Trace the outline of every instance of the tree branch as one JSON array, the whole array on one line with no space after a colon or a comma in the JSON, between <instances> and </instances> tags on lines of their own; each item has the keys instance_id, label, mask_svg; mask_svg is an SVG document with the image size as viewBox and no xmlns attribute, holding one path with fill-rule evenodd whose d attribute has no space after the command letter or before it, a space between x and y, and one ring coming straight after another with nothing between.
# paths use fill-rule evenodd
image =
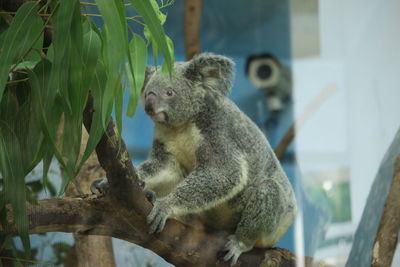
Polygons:
<instances>
[{"instance_id":1,"label":"tree branch","mask_svg":"<svg viewBox=\"0 0 400 267\"><path fill-rule=\"evenodd\" d=\"M117 198L143 216L147 215L151 210L152 206L147 200L139 184L139 179L125 144L118 134L114 123L111 118L107 128L96 148L96 151L99 162L101 166L106 172L107 177L110 188L107 196ZM90 132L91 123L94 112L98 112L93 107L93 98L90 94L83 115L83 122L88 132Z\"/></svg>"},{"instance_id":2,"label":"tree branch","mask_svg":"<svg viewBox=\"0 0 400 267\"><path fill-rule=\"evenodd\" d=\"M391 266L394 254L396 249L400 227L400 199L398 195L400 191L400 156L396 158L394 175L391 184L390 188L385 204L382 217L379 225L377 234L374 243L372 258L372 262L371 266L376 267L383 266Z\"/></svg>"},{"instance_id":3,"label":"tree branch","mask_svg":"<svg viewBox=\"0 0 400 267\"><path fill-rule=\"evenodd\" d=\"M189 228L173 220L169 220L165 229L162 233L150 236L147 232L147 225L143 217L138 215L133 211L123 207L105 197L101 198L73 198L41 200L37 206L31 205L27 206L29 221L29 229L31 234L45 232L71 232L89 235L103 235L110 236L128 241L151 250L176 266L227 266L224 262L217 260L217 253L227 241L224 237L215 233L207 233L198 228ZM242 255L239 260L240 266L295 266L296 259L295 255L285 249L275 248L273 249L255 249ZM7 229L0 229L1 234L17 235L14 219L9 206L7 206ZM306 263L311 266L312 258L306 257Z\"/></svg>"}]
</instances>

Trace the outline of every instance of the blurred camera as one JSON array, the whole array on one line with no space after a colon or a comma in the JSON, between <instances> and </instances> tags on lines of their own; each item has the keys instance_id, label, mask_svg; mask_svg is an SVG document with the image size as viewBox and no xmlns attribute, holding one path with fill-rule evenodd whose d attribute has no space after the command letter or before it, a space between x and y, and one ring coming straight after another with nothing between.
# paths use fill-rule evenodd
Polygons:
<instances>
[{"instance_id":1,"label":"blurred camera","mask_svg":"<svg viewBox=\"0 0 400 267\"><path fill-rule=\"evenodd\" d=\"M258 55L252 55L248 57L246 64L246 74L253 86L262 91L266 94L268 109L272 113L281 111L284 107L284 101L290 97L291 93L291 76L289 70L278 61L275 57L270 54L260 54Z\"/></svg>"}]
</instances>

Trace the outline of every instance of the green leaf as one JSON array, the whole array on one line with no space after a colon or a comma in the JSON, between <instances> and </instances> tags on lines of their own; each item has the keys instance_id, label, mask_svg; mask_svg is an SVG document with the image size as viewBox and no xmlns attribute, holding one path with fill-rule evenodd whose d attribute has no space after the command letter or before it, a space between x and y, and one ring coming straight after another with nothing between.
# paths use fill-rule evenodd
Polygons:
<instances>
[{"instance_id":1,"label":"green leaf","mask_svg":"<svg viewBox=\"0 0 400 267\"><path fill-rule=\"evenodd\" d=\"M41 145L43 140L43 136L41 132L40 118L39 114L35 112L34 106L37 103L32 103L32 97L29 93L25 102L21 105L19 107L17 111L16 118L13 123L13 128L16 135L20 144L24 149L24 151L21 155L20 169L21 167L24 172L24 176L28 174L31 170L39 161L41 156L40 153ZM20 91L27 90L30 94L31 89L25 83L19 83L16 90Z\"/></svg>"},{"instance_id":2,"label":"green leaf","mask_svg":"<svg viewBox=\"0 0 400 267\"><path fill-rule=\"evenodd\" d=\"M70 66L67 87L69 99L69 102L71 109L69 113L64 110L64 125L62 133L62 156L67 159L66 162L67 169L63 176L61 195L64 189L75 176L76 172L75 171L78 160L80 150L82 133L82 113L85 106L88 92L89 89L87 83L85 88L82 86L84 65L83 62L83 35L82 22L80 12L80 7L79 3L74 6L73 11L74 12L70 26L70 43L66 50L66 55L69 55L65 59L70 61Z\"/></svg>"},{"instance_id":3,"label":"green leaf","mask_svg":"<svg viewBox=\"0 0 400 267\"><path fill-rule=\"evenodd\" d=\"M119 81L123 67L128 56L128 40L126 19L125 18L123 2L116 0L96 0L99 9L103 17L104 22L103 31L103 42L104 48L103 52L104 56L108 79L106 83L105 91L103 96L102 115L103 123L108 120L107 116L111 113L113 102L117 93Z\"/></svg>"},{"instance_id":4,"label":"green leaf","mask_svg":"<svg viewBox=\"0 0 400 267\"><path fill-rule=\"evenodd\" d=\"M25 188L26 192L26 199L29 203L34 205L38 205L37 195L36 192L34 192L31 188L27 187Z\"/></svg>"},{"instance_id":5,"label":"green leaf","mask_svg":"<svg viewBox=\"0 0 400 267\"><path fill-rule=\"evenodd\" d=\"M88 32L84 35L83 44L83 66L84 66L82 78L82 90L84 91L83 95L87 95L95 73L96 69L97 62L99 58L101 50L101 40L97 32L89 28ZM86 98L82 101L81 106L82 111L86 104Z\"/></svg>"},{"instance_id":6,"label":"green leaf","mask_svg":"<svg viewBox=\"0 0 400 267\"><path fill-rule=\"evenodd\" d=\"M0 102L2 97L8 77L10 67L24 56L40 37L43 26L42 19L37 14L37 6L38 2L27 2L19 8L9 28L0 35L0 52L1 56L0 65Z\"/></svg>"},{"instance_id":7,"label":"green leaf","mask_svg":"<svg viewBox=\"0 0 400 267\"><path fill-rule=\"evenodd\" d=\"M9 26L7 22L5 21L4 17L0 15L0 35L1 37L1 33L2 33L7 30Z\"/></svg>"},{"instance_id":8,"label":"green leaf","mask_svg":"<svg viewBox=\"0 0 400 267\"><path fill-rule=\"evenodd\" d=\"M138 102L140 98L140 92L144 82L147 60L147 49L145 41L137 34L133 34L133 37L129 46L130 52L130 58L132 63L133 71L132 75L128 70L128 79L130 83L130 93L128 107L127 112L127 116L132 117L134 116Z\"/></svg>"},{"instance_id":9,"label":"green leaf","mask_svg":"<svg viewBox=\"0 0 400 267\"><path fill-rule=\"evenodd\" d=\"M167 36L166 35L169 50L171 55L172 55L173 58L174 56L174 50L173 41ZM166 76L170 74L171 73L169 68L168 67L166 63L166 61L164 61L162 65L162 75ZM174 72L173 70L172 72Z\"/></svg>"},{"instance_id":10,"label":"green leaf","mask_svg":"<svg viewBox=\"0 0 400 267\"><path fill-rule=\"evenodd\" d=\"M79 3L74 6L74 15L72 19L71 28L71 33L70 46L68 47L68 51L70 63L70 68L69 87L68 87L73 117L75 119L81 118L82 114L86 101L87 93L89 89L82 86L83 76L82 77L84 67L83 60L83 39L84 39L82 26L82 22L80 12L80 7Z\"/></svg>"},{"instance_id":11,"label":"green leaf","mask_svg":"<svg viewBox=\"0 0 400 267\"><path fill-rule=\"evenodd\" d=\"M20 166L21 158L20 158L22 151L17 138L15 134L10 127L3 122L0 121L0 169L4 182L4 189L6 200L10 202L16 223L16 226L26 252L29 252L30 248L28 229L28 221L25 202L26 198L26 193L23 170Z\"/></svg>"},{"instance_id":12,"label":"green leaf","mask_svg":"<svg viewBox=\"0 0 400 267\"><path fill-rule=\"evenodd\" d=\"M59 99L54 91L54 88L49 87L50 81L50 70L52 69L52 65L48 60L44 59L32 70L28 70L29 83L32 89L33 94L33 98L32 102L35 103L35 107L34 111L39 117L38 122L41 127L47 146L47 151L51 149L62 167L65 168L65 172L71 177L74 177L70 170L67 166L61 154L58 150L56 143L56 135L62 111L62 106Z\"/></svg>"},{"instance_id":13,"label":"green leaf","mask_svg":"<svg viewBox=\"0 0 400 267\"><path fill-rule=\"evenodd\" d=\"M170 52L170 49L167 42L166 36L159 17L159 10L158 5L154 4L155 0L130 0L134 7L142 17L148 28L151 33L152 37L157 44L166 62L166 65L171 75L173 71L173 66L174 62L173 57Z\"/></svg>"},{"instance_id":14,"label":"green leaf","mask_svg":"<svg viewBox=\"0 0 400 267\"><path fill-rule=\"evenodd\" d=\"M94 29L93 31L93 26L89 25L90 21L89 23L84 23L86 30L83 41L83 64L84 68L82 77L82 89L85 93L84 103L82 101L82 109L86 106L87 97L89 89L93 82L93 80L97 78L96 69L99 60L101 49L101 39L98 33ZM99 135L94 134L90 141L91 145L86 147L84 154L78 167L76 172L78 172L93 151L95 147L92 142L93 138ZM100 125L99 131L102 135L103 129L101 123ZM101 95L99 99L103 99L102 98L103 91L101 91ZM103 83L105 85L105 79ZM97 145L98 139L96 143Z\"/></svg>"},{"instance_id":15,"label":"green leaf","mask_svg":"<svg viewBox=\"0 0 400 267\"><path fill-rule=\"evenodd\" d=\"M46 189L48 189L51 197L55 197L57 193L57 192L53 184L49 181L48 174L53 156L54 153L52 152L51 147L46 143L44 143L43 146L46 147L47 145L47 150L46 148L44 149L45 151L43 158L43 168L42 181L45 188Z\"/></svg>"},{"instance_id":16,"label":"green leaf","mask_svg":"<svg viewBox=\"0 0 400 267\"><path fill-rule=\"evenodd\" d=\"M148 44L151 44L153 57L154 65L157 66L158 64L158 46L155 40L153 39L151 34L150 31L146 25L144 28L144 34L147 40L148 40Z\"/></svg>"},{"instance_id":17,"label":"green leaf","mask_svg":"<svg viewBox=\"0 0 400 267\"><path fill-rule=\"evenodd\" d=\"M108 79L105 67L103 61L98 61L91 86L91 90L92 96L91 101L93 101L93 113L91 126L89 134L89 138L80 164L79 169L81 168L83 164L89 157L94 150L97 144L103 135L104 131L103 125L107 125L111 114L111 110L106 116L107 120L103 123L102 115L103 103L104 103L103 99L106 83Z\"/></svg>"},{"instance_id":18,"label":"green leaf","mask_svg":"<svg viewBox=\"0 0 400 267\"><path fill-rule=\"evenodd\" d=\"M53 63L51 71L50 85L53 89L54 92L60 92L67 112L71 112L72 107L71 106L69 93L70 67L71 69L70 57L71 57L70 53L72 49L69 49L71 45L71 31L74 17L76 20L76 8L79 8L79 1L75 0L71 0L67 1L58 1L59 6L56 10L52 20L54 29L52 37L52 43L54 55L53 56Z\"/></svg>"},{"instance_id":19,"label":"green leaf","mask_svg":"<svg viewBox=\"0 0 400 267\"><path fill-rule=\"evenodd\" d=\"M35 66L39 61L24 61L18 64L13 64L10 69L10 71L15 68L17 70L21 69L25 69L30 68L28 69L33 69Z\"/></svg>"},{"instance_id":20,"label":"green leaf","mask_svg":"<svg viewBox=\"0 0 400 267\"><path fill-rule=\"evenodd\" d=\"M118 134L121 135L122 131L122 123L123 105L123 89L121 83L119 83L119 85L116 91L115 102L115 111L116 123L118 131Z\"/></svg>"}]
</instances>

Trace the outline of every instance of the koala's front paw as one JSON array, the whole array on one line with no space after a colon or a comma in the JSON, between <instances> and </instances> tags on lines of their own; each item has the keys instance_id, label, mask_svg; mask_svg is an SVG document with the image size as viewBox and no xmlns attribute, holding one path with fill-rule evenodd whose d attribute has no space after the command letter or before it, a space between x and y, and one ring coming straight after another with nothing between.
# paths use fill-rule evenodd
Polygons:
<instances>
[{"instance_id":1,"label":"koala's front paw","mask_svg":"<svg viewBox=\"0 0 400 267\"><path fill-rule=\"evenodd\" d=\"M94 180L93 180L90 186L90 191L93 193L91 194L96 194L98 190L98 192L103 195L107 193L109 186L107 178L98 178Z\"/></svg>"},{"instance_id":2,"label":"koala's front paw","mask_svg":"<svg viewBox=\"0 0 400 267\"><path fill-rule=\"evenodd\" d=\"M226 251L227 251L223 259L225 260L223 261L230 261L230 265L232 266L236 264L239 257L242 253L249 250L249 249L245 247L245 245L241 242L236 240L235 236L233 235L228 238L231 239L227 242L223 250Z\"/></svg>"},{"instance_id":3,"label":"koala's front paw","mask_svg":"<svg viewBox=\"0 0 400 267\"><path fill-rule=\"evenodd\" d=\"M168 205L165 204L165 202L156 200L154 203L153 209L147 217L147 222L149 225L149 233L151 234L157 232L157 233L161 232L164 228L166 221L169 216L171 212L171 210Z\"/></svg>"}]
</instances>

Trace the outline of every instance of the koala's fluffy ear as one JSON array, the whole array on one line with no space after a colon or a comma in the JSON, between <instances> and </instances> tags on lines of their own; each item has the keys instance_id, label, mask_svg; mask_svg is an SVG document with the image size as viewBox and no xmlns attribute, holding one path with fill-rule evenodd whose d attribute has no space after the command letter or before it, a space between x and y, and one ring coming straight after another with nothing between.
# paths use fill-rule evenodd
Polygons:
<instances>
[{"instance_id":1,"label":"koala's fluffy ear","mask_svg":"<svg viewBox=\"0 0 400 267\"><path fill-rule=\"evenodd\" d=\"M146 67L144 82L143 85L141 89L141 92L142 94L149 81L151 77L155 72L156 71L155 67L149 66Z\"/></svg>"},{"instance_id":2,"label":"koala's fluffy ear","mask_svg":"<svg viewBox=\"0 0 400 267\"><path fill-rule=\"evenodd\" d=\"M205 88L210 88L218 91L224 95L227 95L230 91L232 84L233 77L234 71L234 62L230 59L226 57L212 54L213 53L203 53L195 57L188 62L184 74L186 78L195 82L201 82Z\"/></svg>"}]
</instances>

